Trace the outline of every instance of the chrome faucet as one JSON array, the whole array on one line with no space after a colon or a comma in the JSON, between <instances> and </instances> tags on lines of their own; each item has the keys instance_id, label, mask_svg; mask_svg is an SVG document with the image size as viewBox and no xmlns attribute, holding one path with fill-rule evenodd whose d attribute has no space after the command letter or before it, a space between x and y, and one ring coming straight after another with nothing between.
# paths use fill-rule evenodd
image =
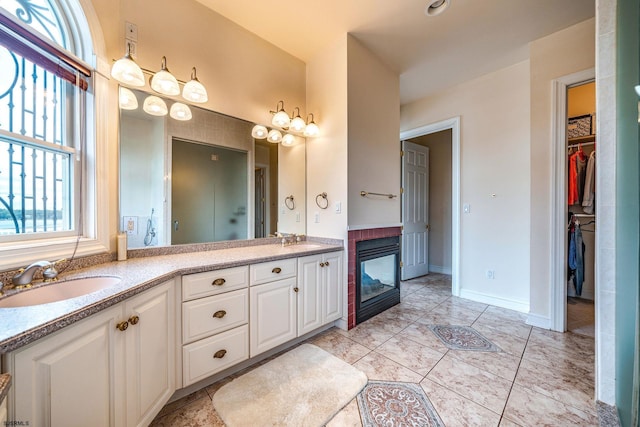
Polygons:
<instances>
[{"instance_id":1,"label":"chrome faucet","mask_svg":"<svg viewBox=\"0 0 640 427\"><path fill-rule=\"evenodd\" d=\"M10 288L5 285L5 289L11 289L15 288L18 289L27 288L32 285L33 276L39 268L44 268L42 274L45 281L55 280L58 274L57 270L55 268L55 264L48 261L40 261L33 263L26 267L19 270L17 274L12 279L12 283Z\"/></svg>"},{"instance_id":2,"label":"chrome faucet","mask_svg":"<svg viewBox=\"0 0 640 427\"><path fill-rule=\"evenodd\" d=\"M301 240L300 236L293 233L283 235L279 233L278 232L278 237L282 237L281 243L283 247L286 246L296 244Z\"/></svg>"}]
</instances>

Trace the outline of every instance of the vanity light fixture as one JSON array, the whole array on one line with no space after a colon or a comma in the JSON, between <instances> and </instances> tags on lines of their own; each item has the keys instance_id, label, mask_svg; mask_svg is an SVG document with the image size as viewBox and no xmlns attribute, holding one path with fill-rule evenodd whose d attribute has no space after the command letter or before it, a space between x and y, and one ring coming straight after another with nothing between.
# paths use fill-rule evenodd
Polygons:
<instances>
[{"instance_id":1,"label":"vanity light fixture","mask_svg":"<svg viewBox=\"0 0 640 427\"><path fill-rule=\"evenodd\" d=\"M267 138L268 134L268 132L267 128L261 125L255 125L252 130L251 134L253 138L258 139L263 139Z\"/></svg>"},{"instance_id":2,"label":"vanity light fixture","mask_svg":"<svg viewBox=\"0 0 640 427\"><path fill-rule=\"evenodd\" d=\"M175 102L170 109L170 117L177 120L182 121L187 121L192 118L192 114L190 108L185 104L179 102Z\"/></svg>"},{"instance_id":3,"label":"vanity light fixture","mask_svg":"<svg viewBox=\"0 0 640 427\"><path fill-rule=\"evenodd\" d=\"M196 73L196 68L192 67L191 80L185 84L182 93L183 98L190 101L197 103L205 103L208 99L208 95L206 89L198 79Z\"/></svg>"},{"instance_id":4,"label":"vanity light fixture","mask_svg":"<svg viewBox=\"0 0 640 427\"><path fill-rule=\"evenodd\" d=\"M119 105L121 109L130 110L134 110L138 108L138 103L137 98L133 92L129 89L121 86L119 88Z\"/></svg>"},{"instance_id":5,"label":"vanity light fixture","mask_svg":"<svg viewBox=\"0 0 640 427\"><path fill-rule=\"evenodd\" d=\"M268 134L267 140L272 143L277 143L281 142L283 137L280 131L276 129L272 129Z\"/></svg>"},{"instance_id":6,"label":"vanity light fixture","mask_svg":"<svg viewBox=\"0 0 640 427\"><path fill-rule=\"evenodd\" d=\"M125 84L136 87L141 87L145 85L145 80L142 69L135 62L131 54L131 47L130 43L127 43L127 50L126 55L114 63L111 72L111 76L119 82Z\"/></svg>"},{"instance_id":7,"label":"vanity light fixture","mask_svg":"<svg viewBox=\"0 0 640 427\"><path fill-rule=\"evenodd\" d=\"M163 56L161 62L161 70L155 73L150 79L150 84L152 89L157 92L166 95L172 96L180 94L180 88L177 80L169 71L166 64L166 58L167 57Z\"/></svg>"},{"instance_id":8,"label":"vanity light fixture","mask_svg":"<svg viewBox=\"0 0 640 427\"><path fill-rule=\"evenodd\" d=\"M289 128L293 131L297 132L301 132L305 130L306 125L305 121L300 117L299 108L300 107L295 107L294 110L294 114L297 109L297 113L293 119L292 118L290 124Z\"/></svg>"},{"instance_id":9,"label":"vanity light fixture","mask_svg":"<svg viewBox=\"0 0 640 427\"><path fill-rule=\"evenodd\" d=\"M284 109L284 103L282 100L277 103L276 111L271 111L274 115L272 119L272 125L278 127L285 129L289 127L291 122L291 119Z\"/></svg>"},{"instance_id":10,"label":"vanity light fixture","mask_svg":"<svg viewBox=\"0 0 640 427\"><path fill-rule=\"evenodd\" d=\"M295 136L287 133L282 138L282 144L286 146L290 146L294 144L295 142Z\"/></svg>"},{"instance_id":11,"label":"vanity light fixture","mask_svg":"<svg viewBox=\"0 0 640 427\"><path fill-rule=\"evenodd\" d=\"M319 129L317 125L314 121L313 119L314 119L313 113L309 113L307 119L307 123L308 123L305 128L303 133L305 137L314 137L318 136L319 132ZM311 118L311 120L309 120L309 115Z\"/></svg>"},{"instance_id":12,"label":"vanity light fixture","mask_svg":"<svg viewBox=\"0 0 640 427\"><path fill-rule=\"evenodd\" d=\"M162 116L167 115L168 111L166 103L160 98L153 95L149 95L145 100L143 104L143 110L147 113L151 115L158 116Z\"/></svg>"}]
</instances>

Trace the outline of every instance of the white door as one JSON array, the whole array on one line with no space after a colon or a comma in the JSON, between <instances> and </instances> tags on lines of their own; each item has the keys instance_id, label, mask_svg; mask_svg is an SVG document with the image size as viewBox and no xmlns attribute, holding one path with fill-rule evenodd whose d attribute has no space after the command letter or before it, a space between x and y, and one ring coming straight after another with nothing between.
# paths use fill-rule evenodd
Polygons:
<instances>
[{"instance_id":1,"label":"white door","mask_svg":"<svg viewBox=\"0 0 640 427\"><path fill-rule=\"evenodd\" d=\"M403 191L402 198L402 217L403 221L402 244L402 258L403 266L401 270L401 279L406 280L428 274L428 246L429 226L428 217L429 185L429 148L406 141L402 142L403 155L402 182Z\"/></svg>"},{"instance_id":2,"label":"white door","mask_svg":"<svg viewBox=\"0 0 640 427\"><path fill-rule=\"evenodd\" d=\"M299 290L297 298L297 335L300 336L312 331L323 325L323 286L322 277L324 263L322 255L313 255L315 256L302 257L298 259L298 286Z\"/></svg>"}]
</instances>

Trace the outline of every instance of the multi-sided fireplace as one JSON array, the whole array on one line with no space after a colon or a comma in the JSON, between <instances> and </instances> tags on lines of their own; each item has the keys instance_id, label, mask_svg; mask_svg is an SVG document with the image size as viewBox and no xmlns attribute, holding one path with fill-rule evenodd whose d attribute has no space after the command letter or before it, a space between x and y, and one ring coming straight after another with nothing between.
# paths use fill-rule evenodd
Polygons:
<instances>
[{"instance_id":1,"label":"multi-sided fireplace","mask_svg":"<svg viewBox=\"0 0 640 427\"><path fill-rule=\"evenodd\" d=\"M356 247L356 325L393 306L400 302L400 282L399 259L400 249L398 236L358 241Z\"/></svg>"}]
</instances>

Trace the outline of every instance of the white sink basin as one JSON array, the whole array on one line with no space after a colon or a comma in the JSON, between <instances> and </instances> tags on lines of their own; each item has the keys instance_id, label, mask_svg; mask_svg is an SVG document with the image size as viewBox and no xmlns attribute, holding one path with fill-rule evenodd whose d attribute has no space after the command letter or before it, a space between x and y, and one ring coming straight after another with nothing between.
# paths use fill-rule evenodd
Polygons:
<instances>
[{"instance_id":1,"label":"white sink basin","mask_svg":"<svg viewBox=\"0 0 640 427\"><path fill-rule=\"evenodd\" d=\"M21 307L43 304L62 301L82 296L116 285L121 282L121 278L117 277L106 277L91 277L65 281L29 290L23 291L17 294L0 300L0 308Z\"/></svg>"}]
</instances>

